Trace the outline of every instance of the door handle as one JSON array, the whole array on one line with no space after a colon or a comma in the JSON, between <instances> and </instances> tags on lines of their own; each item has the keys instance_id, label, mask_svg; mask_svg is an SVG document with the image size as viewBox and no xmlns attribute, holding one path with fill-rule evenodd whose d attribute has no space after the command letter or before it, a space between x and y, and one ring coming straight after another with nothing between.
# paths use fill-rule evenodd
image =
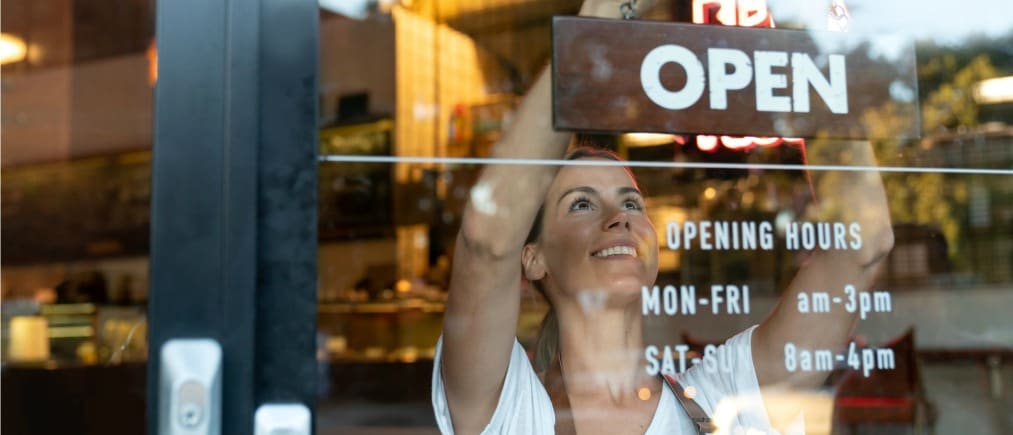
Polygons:
<instances>
[{"instance_id":1,"label":"door handle","mask_svg":"<svg viewBox=\"0 0 1013 435\"><path fill-rule=\"evenodd\" d=\"M300 403L269 403L259 406L255 414L255 435L311 435L311 414L308 408Z\"/></svg>"},{"instance_id":2,"label":"door handle","mask_svg":"<svg viewBox=\"0 0 1013 435\"><path fill-rule=\"evenodd\" d=\"M161 346L160 357L158 431L158 435L221 435L221 389L222 351L218 341L206 338L195 339L170 339Z\"/></svg>"}]
</instances>

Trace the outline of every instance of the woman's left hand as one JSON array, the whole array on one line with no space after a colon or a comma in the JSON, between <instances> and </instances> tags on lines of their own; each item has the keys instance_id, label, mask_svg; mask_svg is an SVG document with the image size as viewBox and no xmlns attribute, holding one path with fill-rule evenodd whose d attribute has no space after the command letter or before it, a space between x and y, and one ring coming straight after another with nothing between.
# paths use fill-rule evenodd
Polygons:
<instances>
[{"instance_id":1,"label":"woman's left hand","mask_svg":"<svg viewBox=\"0 0 1013 435\"><path fill-rule=\"evenodd\" d=\"M586 0L582 6L579 15L584 16L604 18L622 18L622 8L625 3L629 3L635 5L634 16L643 16L654 7L658 4L658 0Z\"/></svg>"}]
</instances>

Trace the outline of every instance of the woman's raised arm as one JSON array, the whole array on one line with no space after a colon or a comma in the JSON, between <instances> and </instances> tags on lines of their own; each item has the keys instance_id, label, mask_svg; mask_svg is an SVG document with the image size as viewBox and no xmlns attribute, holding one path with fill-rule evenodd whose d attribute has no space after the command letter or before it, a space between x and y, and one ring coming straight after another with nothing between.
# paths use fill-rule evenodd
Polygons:
<instances>
[{"instance_id":1,"label":"woman's raised arm","mask_svg":"<svg viewBox=\"0 0 1013 435\"><path fill-rule=\"evenodd\" d=\"M771 315L755 330L753 337L753 357L758 380L761 386L811 387L819 385L825 380L825 372L790 372L785 368L785 343L793 343L798 349L831 349L836 354L845 350L857 315L842 308L825 313L800 313L796 301L800 292L824 291L845 302L850 298L846 289L850 286L852 294L868 290L879 267L893 246L893 232L885 193L880 173L875 170L867 171L812 171L811 175L819 195L818 204L809 219L825 222L841 222L849 226L854 223L860 225L860 249L815 251L804 263ZM809 164L836 165L855 167L876 167L876 162L870 143L863 141L838 141L816 140L807 149Z\"/></svg>"},{"instance_id":2,"label":"woman's raised arm","mask_svg":"<svg viewBox=\"0 0 1013 435\"><path fill-rule=\"evenodd\" d=\"M526 235L557 169L551 165L487 165L471 192L455 247L448 299L443 324L442 373L446 387L448 404L456 433L480 433L488 423L495 409L506 372L515 336L519 310L521 283L521 253ZM559 159L565 151L570 134L554 132L551 125L551 86L549 74L544 69L519 108L513 124L493 149L494 158Z\"/></svg>"},{"instance_id":3,"label":"woman's raised arm","mask_svg":"<svg viewBox=\"0 0 1013 435\"><path fill-rule=\"evenodd\" d=\"M485 167L471 194L462 219L462 226L456 241L450 286L443 326L442 371L455 433L480 433L490 421L501 391L515 337L520 302L521 280L521 254L525 240L558 167L546 165L517 165L491 164ZM571 135L554 131L552 127L551 77L548 68L544 68L521 104L509 129L493 149L493 157L500 159L560 159L564 154ZM580 15L619 19L621 0L585 0Z\"/></svg>"}]
</instances>

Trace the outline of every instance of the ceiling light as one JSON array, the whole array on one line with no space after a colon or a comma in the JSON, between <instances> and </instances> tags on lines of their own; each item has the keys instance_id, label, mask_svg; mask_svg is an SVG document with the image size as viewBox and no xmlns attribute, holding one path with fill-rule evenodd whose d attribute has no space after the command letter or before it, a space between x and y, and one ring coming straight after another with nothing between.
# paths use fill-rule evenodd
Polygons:
<instances>
[{"instance_id":1,"label":"ceiling light","mask_svg":"<svg viewBox=\"0 0 1013 435\"><path fill-rule=\"evenodd\" d=\"M672 134L646 133L628 133L624 135L624 140L628 146L648 146L669 144L675 142L675 140Z\"/></svg>"},{"instance_id":2,"label":"ceiling light","mask_svg":"<svg viewBox=\"0 0 1013 435\"><path fill-rule=\"evenodd\" d=\"M0 64L5 64L18 62L24 59L26 55L26 46L24 40L21 38L8 33L0 33Z\"/></svg>"}]
</instances>

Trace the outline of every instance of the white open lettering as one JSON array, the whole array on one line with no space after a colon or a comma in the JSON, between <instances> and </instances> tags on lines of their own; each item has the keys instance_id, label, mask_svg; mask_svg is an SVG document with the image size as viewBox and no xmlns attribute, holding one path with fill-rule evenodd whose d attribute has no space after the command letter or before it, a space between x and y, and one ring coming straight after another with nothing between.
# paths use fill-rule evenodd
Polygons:
<instances>
[{"instance_id":1,"label":"white open lettering","mask_svg":"<svg viewBox=\"0 0 1013 435\"><path fill-rule=\"evenodd\" d=\"M751 82L755 82L756 110L770 112L807 112L811 111L810 88L823 100L831 113L848 114L846 63L844 55L832 54L827 56L828 76L824 76L808 53L760 50L753 52L752 62L747 54L741 50L726 48L708 48L707 53L707 67L690 49L674 44L665 44L652 49L643 59L640 71L641 85L648 98L657 105L670 110L679 110L689 108L698 102L705 90L709 87L709 107L714 110L727 110L729 92L746 89ZM677 90L668 89L662 84L660 75L662 67L669 63L677 64L685 71L686 81L682 88ZM778 89L791 90L789 95L775 95ZM792 74L781 73L774 70L789 67Z\"/></svg>"}]
</instances>

